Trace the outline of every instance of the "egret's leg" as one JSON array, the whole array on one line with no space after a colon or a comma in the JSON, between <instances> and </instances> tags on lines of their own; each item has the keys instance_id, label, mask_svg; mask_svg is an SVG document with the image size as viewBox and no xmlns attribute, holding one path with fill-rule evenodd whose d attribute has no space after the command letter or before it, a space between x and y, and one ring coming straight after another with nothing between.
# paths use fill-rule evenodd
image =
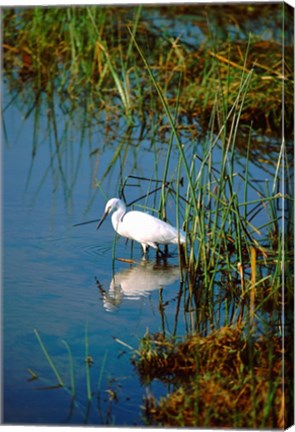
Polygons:
<instances>
[{"instance_id":1,"label":"egret's leg","mask_svg":"<svg viewBox=\"0 0 295 432\"><path fill-rule=\"evenodd\" d=\"M146 244L142 244L143 252L143 259L146 260L146 257L148 249L148 245Z\"/></svg>"},{"instance_id":2,"label":"egret's leg","mask_svg":"<svg viewBox=\"0 0 295 432\"><path fill-rule=\"evenodd\" d=\"M161 250L158 245L156 249L156 254L157 258L161 257L165 257L165 253L162 251Z\"/></svg>"}]
</instances>

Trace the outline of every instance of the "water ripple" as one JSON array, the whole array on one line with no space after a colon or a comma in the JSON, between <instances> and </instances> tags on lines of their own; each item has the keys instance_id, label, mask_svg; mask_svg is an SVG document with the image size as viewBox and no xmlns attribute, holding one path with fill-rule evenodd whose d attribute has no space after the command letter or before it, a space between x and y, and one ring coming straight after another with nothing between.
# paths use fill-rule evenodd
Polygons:
<instances>
[{"instance_id":1,"label":"water ripple","mask_svg":"<svg viewBox=\"0 0 295 432\"><path fill-rule=\"evenodd\" d=\"M105 245L88 245L84 246L81 250L82 253L93 256L102 256L111 251L112 247L112 245L107 245L103 244Z\"/></svg>"}]
</instances>

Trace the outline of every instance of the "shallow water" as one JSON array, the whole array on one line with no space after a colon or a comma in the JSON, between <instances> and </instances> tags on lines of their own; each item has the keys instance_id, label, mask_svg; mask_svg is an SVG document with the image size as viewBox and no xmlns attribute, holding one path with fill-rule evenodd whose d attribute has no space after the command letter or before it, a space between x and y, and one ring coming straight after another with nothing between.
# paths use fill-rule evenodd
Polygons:
<instances>
[{"instance_id":1,"label":"shallow water","mask_svg":"<svg viewBox=\"0 0 295 432\"><path fill-rule=\"evenodd\" d=\"M84 219L83 210L87 207L89 182L91 171L87 157L82 162L79 178L71 206L66 206L62 188L52 193L52 178L48 177L36 196L36 188L48 163L48 149L46 141L39 147L28 190L24 191L31 160L30 151L33 121L29 119L22 125L21 114L15 107L6 112L5 119L8 132L8 145L4 147L4 198L3 202L4 220L3 306L4 316L4 422L9 423L76 423L103 424L107 422L118 424L141 424L140 407L145 389L140 385L130 362L130 353L116 338L136 348L139 340L147 330L154 332L162 330L174 331L176 301L179 290L179 270L177 264L177 252L167 265L156 265L153 251L150 252L150 261L142 263L140 245L134 245L135 266L119 261L112 262L114 236L110 221L106 221L99 231L95 230L95 223L73 228L73 224ZM56 384L56 380L36 338L33 330L36 329L67 385L70 385L68 353L61 340L66 341L73 352L77 394L73 408L70 396L64 389L39 390ZM89 340L89 350L94 362L91 368L91 379L94 396L88 415L85 370L85 325ZM116 257L127 258L130 254L130 248L122 238L116 242ZM104 207L104 197L98 196L88 219L99 217ZM28 367L37 373L40 379L29 383ZM118 394L118 400L111 403L108 393L110 389ZM165 302L165 310L162 317L158 310L160 301ZM103 415L97 405L97 393L100 397ZM181 318L178 324L181 334L185 329ZM96 392L101 373L102 377L100 392ZM111 415L105 418L110 403ZM114 191L113 182L109 183L109 190ZM114 150L110 150L107 157L111 158Z\"/></svg>"}]
</instances>

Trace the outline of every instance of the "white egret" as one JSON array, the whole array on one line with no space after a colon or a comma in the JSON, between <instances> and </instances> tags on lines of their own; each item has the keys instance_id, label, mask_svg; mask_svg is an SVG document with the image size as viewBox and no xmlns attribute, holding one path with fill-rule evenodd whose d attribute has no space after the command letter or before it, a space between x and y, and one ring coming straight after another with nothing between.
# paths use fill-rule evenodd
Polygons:
<instances>
[{"instance_id":1,"label":"white egret","mask_svg":"<svg viewBox=\"0 0 295 432\"><path fill-rule=\"evenodd\" d=\"M139 211L132 211L126 212L126 206L119 198L112 198L107 202L103 216L97 226L97 230L101 225L107 216L107 215L113 212L111 219L114 230L120 235L136 241L142 245L144 256L145 258L148 246L152 247L159 251L158 245L162 244L166 245L171 244L185 244L185 234L182 230L178 230L169 224L149 214Z\"/></svg>"}]
</instances>

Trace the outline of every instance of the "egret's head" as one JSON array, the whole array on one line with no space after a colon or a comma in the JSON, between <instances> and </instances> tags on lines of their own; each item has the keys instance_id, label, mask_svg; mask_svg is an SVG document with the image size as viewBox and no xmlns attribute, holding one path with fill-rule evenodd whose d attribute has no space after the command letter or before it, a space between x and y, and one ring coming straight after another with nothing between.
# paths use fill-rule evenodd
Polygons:
<instances>
[{"instance_id":1,"label":"egret's head","mask_svg":"<svg viewBox=\"0 0 295 432\"><path fill-rule=\"evenodd\" d=\"M123 203L120 199L116 198L111 198L106 204L104 213L97 226L97 230L101 226L103 222L110 213L119 208L125 208L124 204Z\"/></svg>"},{"instance_id":2,"label":"egret's head","mask_svg":"<svg viewBox=\"0 0 295 432\"><path fill-rule=\"evenodd\" d=\"M111 198L106 204L104 214L109 214L113 211L119 208L119 207L123 205L122 201L120 199L116 198Z\"/></svg>"}]
</instances>

